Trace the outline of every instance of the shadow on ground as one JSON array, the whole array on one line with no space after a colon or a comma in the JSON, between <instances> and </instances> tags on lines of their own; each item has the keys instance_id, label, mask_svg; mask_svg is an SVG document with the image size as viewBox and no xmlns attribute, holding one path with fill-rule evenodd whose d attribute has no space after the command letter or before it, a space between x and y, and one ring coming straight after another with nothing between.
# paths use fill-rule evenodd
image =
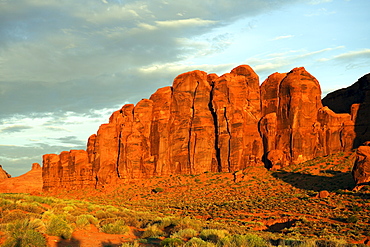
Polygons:
<instances>
[{"instance_id":1,"label":"shadow on ground","mask_svg":"<svg viewBox=\"0 0 370 247\"><path fill-rule=\"evenodd\" d=\"M324 175L315 175L302 173L298 173L282 171L277 171L272 173L273 176L286 182L297 188L303 189L307 190L318 191L326 190L332 192L340 190L352 190L355 185L351 173L349 172L344 173L339 171L324 170L319 173Z\"/></svg>"},{"instance_id":2,"label":"shadow on ground","mask_svg":"<svg viewBox=\"0 0 370 247\"><path fill-rule=\"evenodd\" d=\"M67 240L65 239L63 239L57 243L56 244L57 247L79 247L80 245L80 241L76 239L73 236L72 238Z\"/></svg>"}]
</instances>

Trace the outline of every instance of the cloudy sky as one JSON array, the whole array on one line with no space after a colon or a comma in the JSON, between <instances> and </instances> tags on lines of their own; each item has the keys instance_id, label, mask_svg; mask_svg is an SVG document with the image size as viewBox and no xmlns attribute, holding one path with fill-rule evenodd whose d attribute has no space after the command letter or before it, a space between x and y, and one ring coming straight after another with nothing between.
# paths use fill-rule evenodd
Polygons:
<instances>
[{"instance_id":1,"label":"cloudy sky","mask_svg":"<svg viewBox=\"0 0 370 247\"><path fill-rule=\"evenodd\" d=\"M241 64L248 64L259 74L261 83L270 74L276 72L289 72L292 68L303 66L320 81L324 93L352 84L360 77L370 72L370 0L186 0L41 0L0 0L0 165L14 177L29 171L33 162L40 162L44 153L57 153L72 149L85 149L87 138L96 132L100 124L105 123L112 112L126 103L135 103L144 98L148 98L157 88L170 85L177 74L197 69L220 75Z\"/></svg>"}]
</instances>

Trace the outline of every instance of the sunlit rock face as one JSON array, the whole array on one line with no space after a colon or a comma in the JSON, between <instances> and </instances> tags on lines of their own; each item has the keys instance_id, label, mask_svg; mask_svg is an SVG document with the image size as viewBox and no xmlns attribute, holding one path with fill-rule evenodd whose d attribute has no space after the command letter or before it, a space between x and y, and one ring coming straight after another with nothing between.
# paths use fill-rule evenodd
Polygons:
<instances>
[{"instance_id":1,"label":"sunlit rock face","mask_svg":"<svg viewBox=\"0 0 370 247\"><path fill-rule=\"evenodd\" d=\"M42 192L43 183L42 176L42 170L40 164L33 162L31 170L24 174L17 177L12 177L2 169L0 165L0 193L30 193L30 194Z\"/></svg>"},{"instance_id":2,"label":"sunlit rock face","mask_svg":"<svg viewBox=\"0 0 370 247\"><path fill-rule=\"evenodd\" d=\"M351 150L355 135L353 128L354 123L351 119L351 115L347 113L343 113L339 114L335 113L327 107L323 107L321 100L321 91L319 83L316 79L303 68L296 68L286 74L275 73L268 77L261 85L261 97L262 111L263 115L260 121L260 133L263 141L264 149L264 159L266 166L273 169L277 169L295 163L299 163L320 156L342 151L347 151Z\"/></svg>"},{"instance_id":3,"label":"sunlit rock face","mask_svg":"<svg viewBox=\"0 0 370 247\"><path fill-rule=\"evenodd\" d=\"M351 113L337 113L322 104L320 83L303 68L296 68L288 73L276 73L271 75L260 85L258 75L248 65L242 65L221 76L206 73L198 70L181 74L175 78L172 86L158 89L149 99L143 99L135 105L128 104L112 114L108 123L101 125L97 132L88 139L86 151L80 150L44 155L43 170L44 190L51 190L57 188L78 188L89 187L102 188L133 180L175 174L198 174L206 172L234 172L250 166L264 166L274 169L305 161L321 155L326 155L334 152L351 150L358 135L356 121L359 109L355 104Z\"/></svg>"}]
</instances>

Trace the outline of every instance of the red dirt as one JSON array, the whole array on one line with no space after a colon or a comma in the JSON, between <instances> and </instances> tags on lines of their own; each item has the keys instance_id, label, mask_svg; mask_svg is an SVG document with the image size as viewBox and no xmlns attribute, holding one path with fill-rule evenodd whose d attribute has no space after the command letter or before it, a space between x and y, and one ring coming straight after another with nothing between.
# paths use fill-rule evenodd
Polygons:
<instances>
[{"instance_id":1,"label":"red dirt","mask_svg":"<svg viewBox=\"0 0 370 247\"><path fill-rule=\"evenodd\" d=\"M117 247L122 245L122 243L135 240L138 237L134 235L135 229L131 227L129 232L125 234L108 234L100 232L94 225L90 225L90 230L78 230L74 231L70 240L61 239L61 238L53 236L47 236L47 243L48 247L68 247L66 246L73 247L97 247L108 246Z\"/></svg>"}]
</instances>

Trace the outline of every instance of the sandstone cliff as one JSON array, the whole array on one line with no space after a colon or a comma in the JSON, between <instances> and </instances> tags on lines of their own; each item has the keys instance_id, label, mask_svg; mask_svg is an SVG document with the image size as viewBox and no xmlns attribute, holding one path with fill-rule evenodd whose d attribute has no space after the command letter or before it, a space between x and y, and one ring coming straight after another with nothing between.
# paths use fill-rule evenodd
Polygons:
<instances>
[{"instance_id":1,"label":"sandstone cliff","mask_svg":"<svg viewBox=\"0 0 370 247\"><path fill-rule=\"evenodd\" d=\"M97 133L89 138L86 150L63 151L60 155L48 154L43 156L43 170L44 190L59 188L103 187L132 179L149 178L155 176L166 176L172 174L197 174L209 171L216 172L234 172L250 166L262 165L274 169L291 164L305 161L320 155L326 155L334 152L351 150L358 133L354 113L336 113L322 105L320 83L303 68L297 68L286 74L274 73L260 85L258 76L248 65L242 65L219 77L214 74L207 74L201 71L194 71L182 74L175 78L172 86L159 89L148 99L143 99L135 105L128 104L112 114L107 124L101 125Z\"/></svg>"}]
</instances>

